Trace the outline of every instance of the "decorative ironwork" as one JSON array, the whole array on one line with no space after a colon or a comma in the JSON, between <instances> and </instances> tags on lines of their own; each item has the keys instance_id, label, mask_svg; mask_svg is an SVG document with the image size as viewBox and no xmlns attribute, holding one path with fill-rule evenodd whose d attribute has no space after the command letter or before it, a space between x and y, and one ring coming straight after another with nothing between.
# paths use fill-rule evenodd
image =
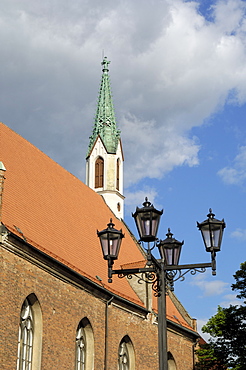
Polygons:
<instances>
[{"instance_id":1,"label":"decorative ironwork","mask_svg":"<svg viewBox=\"0 0 246 370\"><path fill-rule=\"evenodd\" d=\"M161 292L160 286L158 272L152 271L148 272L150 271L139 272L138 268L136 272L126 272L122 271L121 273L118 273L118 278L122 278L127 277L127 279L131 280L133 277L134 275L137 279L137 282L140 284L145 283L150 284L152 285L152 289L154 292L154 296L158 297L160 294L160 290Z\"/></svg>"},{"instance_id":2,"label":"decorative ironwork","mask_svg":"<svg viewBox=\"0 0 246 370\"><path fill-rule=\"evenodd\" d=\"M178 280L184 281L185 279L185 275L190 272L191 275L196 275L196 273L203 273L207 270L206 269L205 267L202 267L198 268L190 268L184 271L182 270L178 270L166 271L166 276L167 282L171 291L174 291L174 282L176 282Z\"/></svg>"},{"instance_id":3,"label":"decorative ironwork","mask_svg":"<svg viewBox=\"0 0 246 370\"><path fill-rule=\"evenodd\" d=\"M126 277L130 280L135 276L139 284L146 283L152 285L152 289L154 292L154 296L159 297L162 291L160 275L161 271L163 268L157 261L149 268L143 268L120 270L112 270L112 274L117 274L120 279ZM164 271L166 282L167 287L172 291L174 290L174 283L178 280L185 281L185 275L190 272L191 275L195 275L197 273L204 273L208 267L211 267L211 263L207 264L184 265L176 266L173 268L164 266Z\"/></svg>"}]
</instances>

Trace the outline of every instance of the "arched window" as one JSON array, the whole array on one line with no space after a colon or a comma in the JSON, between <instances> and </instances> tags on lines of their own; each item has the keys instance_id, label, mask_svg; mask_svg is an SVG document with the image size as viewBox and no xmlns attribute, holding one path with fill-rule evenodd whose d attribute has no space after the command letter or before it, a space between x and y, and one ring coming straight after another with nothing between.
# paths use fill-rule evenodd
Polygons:
<instances>
[{"instance_id":1,"label":"arched window","mask_svg":"<svg viewBox=\"0 0 246 370\"><path fill-rule=\"evenodd\" d=\"M103 187L104 183L104 161L102 157L98 157L95 163L95 188Z\"/></svg>"},{"instance_id":2,"label":"arched window","mask_svg":"<svg viewBox=\"0 0 246 370\"><path fill-rule=\"evenodd\" d=\"M119 190L120 186L120 160L118 157L116 167L116 189Z\"/></svg>"},{"instance_id":3,"label":"arched window","mask_svg":"<svg viewBox=\"0 0 246 370\"><path fill-rule=\"evenodd\" d=\"M170 352L168 352L168 370L175 370L177 369L176 364L174 358Z\"/></svg>"},{"instance_id":4,"label":"arched window","mask_svg":"<svg viewBox=\"0 0 246 370\"><path fill-rule=\"evenodd\" d=\"M41 311L40 306L36 297L34 294L30 294L24 301L21 308L18 341L17 368L17 370L30 370L34 368L39 370L41 362L41 355L42 333L42 324Z\"/></svg>"},{"instance_id":5,"label":"arched window","mask_svg":"<svg viewBox=\"0 0 246 370\"><path fill-rule=\"evenodd\" d=\"M93 332L89 321L86 317L80 321L80 322L77 328L76 335L76 361L75 370L92 370L94 367L94 341Z\"/></svg>"},{"instance_id":6,"label":"arched window","mask_svg":"<svg viewBox=\"0 0 246 370\"><path fill-rule=\"evenodd\" d=\"M129 337L127 336L125 336L121 341L119 346L118 357L118 369L121 370L135 370L135 356L133 346L131 341Z\"/></svg>"},{"instance_id":7,"label":"arched window","mask_svg":"<svg viewBox=\"0 0 246 370\"><path fill-rule=\"evenodd\" d=\"M80 326L77 331L76 338L76 370L85 370L85 362L86 350L86 346L85 335L83 326Z\"/></svg>"}]
</instances>

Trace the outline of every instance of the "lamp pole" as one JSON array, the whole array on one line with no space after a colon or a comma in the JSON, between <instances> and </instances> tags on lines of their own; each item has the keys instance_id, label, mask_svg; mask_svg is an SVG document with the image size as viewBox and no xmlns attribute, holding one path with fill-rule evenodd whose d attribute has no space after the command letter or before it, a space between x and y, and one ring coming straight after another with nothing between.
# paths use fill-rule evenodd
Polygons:
<instances>
[{"instance_id":1,"label":"lamp pole","mask_svg":"<svg viewBox=\"0 0 246 370\"><path fill-rule=\"evenodd\" d=\"M131 279L132 275L137 275L139 282L144 281L151 284L155 296L158 297L158 341L159 363L159 370L168 370L167 330L166 307L166 300L167 288L174 291L174 282L179 279L184 280L184 276L189 272L193 275L199 272L205 272L207 267L212 269L212 275L216 275L216 252L220 251L223 233L223 231L226 226L224 219L220 220L215 219L215 216L210 209L206 220L201 223L197 222L197 226L201 232L206 251L211 253L211 263L204 263L179 265L179 260L181 251L184 241L181 242L175 239L169 228L166 240L160 240L156 237L161 216L164 212L156 210L152 204L146 198L142 208L137 208L133 215L141 242L146 252L147 262L147 267L141 268L113 270L114 261L118 259L119 252L122 240L124 237L122 230L115 229L111 219L106 229L97 232L101 245L104 259L108 261L108 282L112 284L112 278L113 274L117 274L121 278L126 276ZM152 251L157 245L161 258L157 260L153 255ZM148 244L146 249L144 243Z\"/></svg>"},{"instance_id":2,"label":"lamp pole","mask_svg":"<svg viewBox=\"0 0 246 370\"><path fill-rule=\"evenodd\" d=\"M166 308L166 282L164 268L164 264L165 263L161 262L162 267L160 271L160 283L162 287L162 289L161 293L158 297L158 342L159 364L159 370L168 370L168 362L167 339L167 331Z\"/></svg>"}]
</instances>

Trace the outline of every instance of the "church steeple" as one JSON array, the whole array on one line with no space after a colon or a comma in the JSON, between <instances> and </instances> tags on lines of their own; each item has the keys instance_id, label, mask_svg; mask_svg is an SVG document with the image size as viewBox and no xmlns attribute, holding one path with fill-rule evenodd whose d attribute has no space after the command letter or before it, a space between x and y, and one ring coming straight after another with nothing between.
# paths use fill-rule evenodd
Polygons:
<instances>
[{"instance_id":1,"label":"church steeple","mask_svg":"<svg viewBox=\"0 0 246 370\"><path fill-rule=\"evenodd\" d=\"M102 69L103 73L102 75L97 108L94 126L93 132L91 136L88 151L88 156L98 136L100 136L108 153L112 153L115 154L116 152L120 136L120 131L117 129L111 91L109 73L108 75L109 69L108 67L110 62L107 59L105 56L102 62Z\"/></svg>"},{"instance_id":2,"label":"church steeple","mask_svg":"<svg viewBox=\"0 0 246 370\"><path fill-rule=\"evenodd\" d=\"M102 64L102 75L98 101L95 120L92 134L90 138L86 161L86 184L104 197L105 201L118 218L123 218L124 199L123 192L123 155L119 129L117 128L112 98L109 75L109 62L105 56L101 64Z\"/></svg>"}]
</instances>

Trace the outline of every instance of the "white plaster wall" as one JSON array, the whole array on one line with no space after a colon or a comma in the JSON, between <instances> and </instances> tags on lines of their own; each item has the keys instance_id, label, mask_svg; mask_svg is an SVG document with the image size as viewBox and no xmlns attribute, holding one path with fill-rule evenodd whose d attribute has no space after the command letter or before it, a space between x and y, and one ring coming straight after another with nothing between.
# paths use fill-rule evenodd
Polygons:
<instances>
[{"instance_id":1,"label":"white plaster wall","mask_svg":"<svg viewBox=\"0 0 246 370\"><path fill-rule=\"evenodd\" d=\"M119 218L123 218L124 214L124 207L123 184L123 157L120 142L119 142L116 154L108 154L99 136L90 155L87 159L86 168L86 184L91 188L103 196L107 204L115 214ZM104 160L104 184L103 188L95 188L95 161L100 155ZM120 173L119 190L116 189L117 158L121 159L120 160Z\"/></svg>"}]
</instances>

